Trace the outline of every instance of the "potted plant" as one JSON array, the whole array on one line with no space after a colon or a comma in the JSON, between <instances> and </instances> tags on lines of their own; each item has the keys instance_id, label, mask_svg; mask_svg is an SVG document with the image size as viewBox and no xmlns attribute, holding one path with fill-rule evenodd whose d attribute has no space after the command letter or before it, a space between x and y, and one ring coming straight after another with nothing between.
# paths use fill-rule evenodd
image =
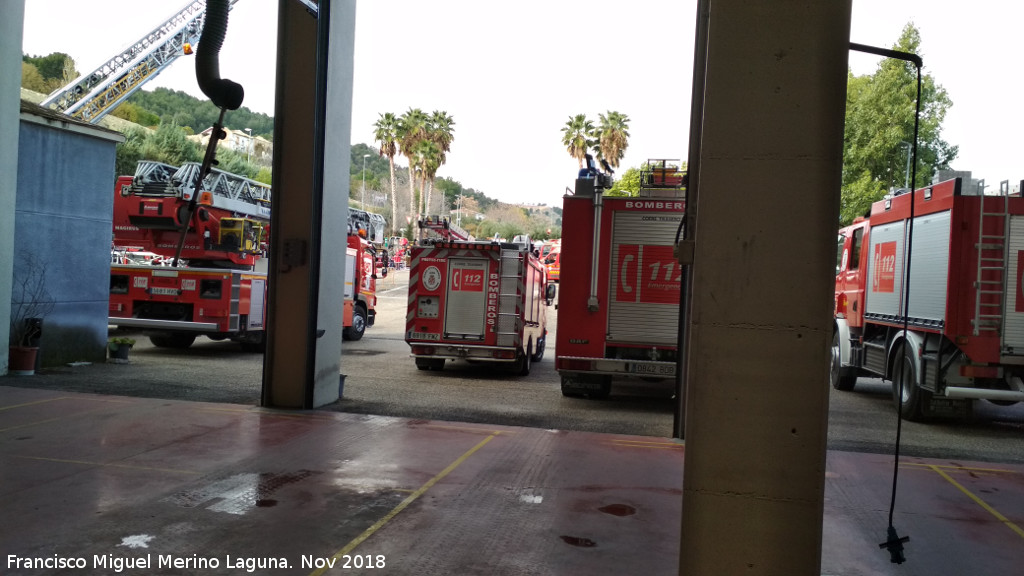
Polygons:
<instances>
[{"instance_id":1,"label":"potted plant","mask_svg":"<svg viewBox=\"0 0 1024 576\"><path fill-rule=\"evenodd\" d=\"M36 360L38 353L38 340L41 334L42 319L53 310L55 302L48 290L46 280L47 264L30 251L21 253L19 265L15 269L12 296L12 307L10 323L9 372L13 375L31 375L35 373Z\"/></svg>"},{"instance_id":2,"label":"potted plant","mask_svg":"<svg viewBox=\"0 0 1024 576\"><path fill-rule=\"evenodd\" d=\"M136 341L128 337L112 337L108 339L108 349L110 353L110 359L115 363L128 363L129 353Z\"/></svg>"}]
</instances>

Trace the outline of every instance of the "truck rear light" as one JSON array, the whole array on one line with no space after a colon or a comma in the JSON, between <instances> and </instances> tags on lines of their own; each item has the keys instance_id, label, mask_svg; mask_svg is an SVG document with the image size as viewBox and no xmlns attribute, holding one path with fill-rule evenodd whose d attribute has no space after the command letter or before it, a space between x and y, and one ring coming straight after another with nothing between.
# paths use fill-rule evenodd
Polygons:
<instances>
[{"instance_id":1,"label":"truck rear light","mask_svg":"<svg viewBox=\"0 0 1024 576\"><path fill-rule=\"evenodd\" d=\"M123 305L120 303L116 303L110 302L108 308L108 312L114 312L119 313L123 310Z\"/></svg>"},{"instance_id":2,"label":"truck rear light","mask_svg":"<svg viewBox=\"0 0 1024 576\"><path fill-rule=\"evenodd\" d=\"M579 370L588 371L592 369L591 361L587 360L573 360L563 359L557 367L558 369L571 370Z\"/></svg>"},{"instance_id":3,"label":"truck rear light","mask_svg":"<svg viewBox=\"0 0 1024 576\"><path fill-rule=\"evenodd\" d=\"M960 375L965 377L974 378L1000 378L1000 371L999 367L992 366L962 365L960 368Z\"/></svg>"},{"instance_id":4,"label":"truck rear light","mask_svg":"<svg viewBox=\"0 0 1024 576\"><path fill-rule=\"evenodd\" d=\"M433 355L435 352L435 348L430 346L412 346L412 353L415 355Z\"/></svg>"},{"instance_id":5,"label":"truck rear light","mask_svg":"<svg viewBox=\"0 0 1024 576\"><path fill-rule=\"evenodd\" d=\"M516 352L513 350L496 350L492 352L492 357L496 359L510 359L514 360L516 356Z\"/></svg>"}]
</instances>

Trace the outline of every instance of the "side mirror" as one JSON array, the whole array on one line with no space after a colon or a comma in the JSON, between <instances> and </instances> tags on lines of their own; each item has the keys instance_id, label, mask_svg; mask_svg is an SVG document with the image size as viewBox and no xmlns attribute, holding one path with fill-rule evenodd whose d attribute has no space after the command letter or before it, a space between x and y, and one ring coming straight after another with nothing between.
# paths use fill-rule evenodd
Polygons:
<instances>
[{"instance_id":1,"label":"side mirror","mask_svg":"<svg viewBox=\"0 0 1024 576\"><path fill-rule=\"evenodd\" d=\"M556 286L550 282L546 287L545 292L545 296L546 304L550 306L553 302L556 296Z\"/></svg>"}]
</instances>

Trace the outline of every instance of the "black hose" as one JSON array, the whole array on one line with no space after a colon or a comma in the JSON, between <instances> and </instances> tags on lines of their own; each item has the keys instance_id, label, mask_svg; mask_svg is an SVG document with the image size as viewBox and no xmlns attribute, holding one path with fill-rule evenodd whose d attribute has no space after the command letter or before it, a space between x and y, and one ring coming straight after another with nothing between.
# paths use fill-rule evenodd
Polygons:
<instances>
[{"instance_id":1,"label":"black hose","mask_svg":"<svg viewBox=\"0 0 1024 576\"><path fill-rule=\"evenodd\" d=\"M207 0L206 13L196 57L196 75L200 90L220 109L235 110L240 107L244 98L244 89L240 84L220 77L219 64L219 54L226 34L230 4L230 0Z\"/></svg>"}]
</instances>

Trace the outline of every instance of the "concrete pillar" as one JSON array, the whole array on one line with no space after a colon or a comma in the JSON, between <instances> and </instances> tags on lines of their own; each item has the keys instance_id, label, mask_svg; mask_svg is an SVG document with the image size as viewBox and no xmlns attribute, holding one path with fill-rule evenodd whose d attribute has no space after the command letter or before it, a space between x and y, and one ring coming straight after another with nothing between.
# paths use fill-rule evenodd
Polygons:
<instances>
[{"instance_id":1,"label":"concrete pillar","mask_svg":"<svg viewBox=\"0 0 1024 576\"><path fill-rule=\"evenodd\" d=\"M347 219L355 17L355 0L320 1L319 19L310 14L300 1L280 0L279 11L273 174L273 210L271 228L270 290L268 296L268 345L264 363L263 405L284 408L312 408L338 400L340 361ZM327 68L326 74L317 74L318 66Z\"/></svg>"},{"instance_id":2,"label":"concrete pillar","mask_svg":"<svg viewBox=\"0 0 1024 576\"><path fill-rule=\"evenodd\" d=\"M14 254L14 220L17 178L20 102L21 61L24 12L24 0L8 0L0 3L0 376L8 373L8 358L10 311Z\"/></svg>"},{"instance_id":3,"label":"concrete pillar","mask_svg":"<svg viewBox=\"0 0 1024 576\"><path fill-rule=\"evenodd\" d=\"M680 574L755 575L760 574L819 575L821 546L828 398L827 371L842 148L851 2L711 0L706 57L701 130L692 299L690 314L685 433L686 444Z\"/></svg>"}]
</instances>

